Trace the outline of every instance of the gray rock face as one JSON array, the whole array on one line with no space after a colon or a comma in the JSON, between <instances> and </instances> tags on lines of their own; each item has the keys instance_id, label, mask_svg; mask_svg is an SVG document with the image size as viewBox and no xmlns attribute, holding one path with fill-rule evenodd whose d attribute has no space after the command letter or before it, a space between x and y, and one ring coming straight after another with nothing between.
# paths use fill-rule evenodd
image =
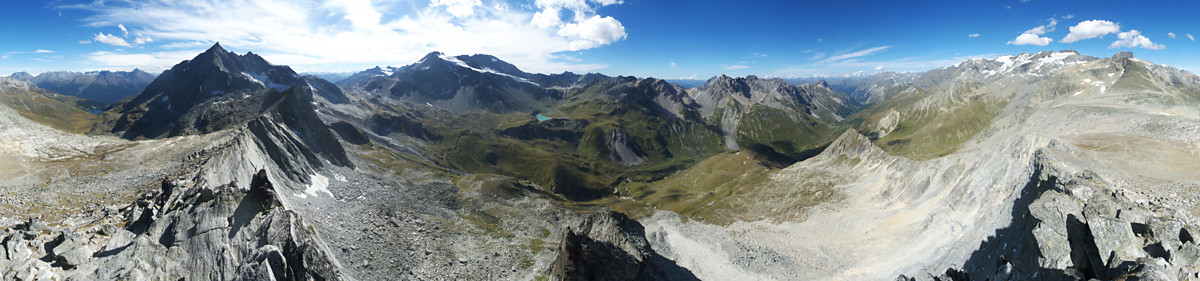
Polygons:
<instances>
[{"instance_id":1,"label":"gray rock face","mask_svg":"<svg viewBox=\"0 0 1200 281\"><path fill-rule=\"evenodd\" d=\"M647 242L643 226L621 213L606 211L588 216L574 229L568 228L558 248L558 254L551 269L551 275L556 280L699 280L689 271L679 266L655 252Z\"/></svg>"},{"instance_id":2,"label":"gray rock face","mask_svg":"<svg viewBox=\"0 0 1200 281\"><path fill-rule=\"evenodd\" d=\"M123 230L103 227L89 227L75 232L65 231L52 240L45 232L28 234L14 233L4 239L6 254L0 265L14 275L5 279L31 280L46 277L55 279L114 280L177 279L206 280L342 280L340 270L316 242L311 231L305 228L296 213L282 208L263 210L259 201L266 200L244 192L234 183L215 188L192 187L171 197L163 207L152 203L153 196L148 196L126 207L129 217L120 218L127 225ZM46 254L54 259L52 264L35 258L43 249L32 250L28 247L48 239L47 245L55 243Z\"/></svg>"},{"instance_id":3,"label":"gray rock face","mask_svg":"<svg viewBox=\"0 0 1200 281\"><path fill-rule=\"evenodd\" d=\"M609 136L609 146L610 152L609 159L613 160L626 166L634 166L642 164L644 161L643 156L645 153L641 151L636 144L636 143L629 139L629 137L622 129L614 129Z\"/></svg>"}]
</instances>

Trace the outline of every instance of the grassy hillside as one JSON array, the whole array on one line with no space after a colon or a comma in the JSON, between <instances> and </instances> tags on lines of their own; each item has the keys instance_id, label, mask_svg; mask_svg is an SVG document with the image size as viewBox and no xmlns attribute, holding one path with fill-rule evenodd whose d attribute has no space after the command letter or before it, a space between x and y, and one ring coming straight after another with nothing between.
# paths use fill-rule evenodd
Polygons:
<instances>
[{"instance_id":1,"label":"grassy hillside","mask_svg":"<svg viewBox=\"0 0 1200 281\"><path fill-rule=\"evenodd\" d=\"M84 133L90 130L98 118L86 110L99 106L92 101L80 98L57 94L38 89L29 90L9 87L1 87L0 92L0 102L16 111L24 117L39 123L61 130L74 133Z\"/></svg>"}]
</instances>

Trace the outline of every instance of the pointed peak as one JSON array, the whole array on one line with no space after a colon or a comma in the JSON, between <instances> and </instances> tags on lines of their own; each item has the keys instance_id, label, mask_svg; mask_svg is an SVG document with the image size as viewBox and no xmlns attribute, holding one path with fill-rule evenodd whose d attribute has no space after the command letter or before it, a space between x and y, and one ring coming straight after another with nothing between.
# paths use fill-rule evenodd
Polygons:
<instances>
[{"instance_id":1,"label":"pointed peak","mask_svg":"<svg viewBox=\"0 0 1200 281\"><path fill-rule=\"evenodd\" d=\"M445 55L441 52L437 51L433 51L428 54L421 59L421 62L427 61L431 59L434 59L441 60L441 57Z\"/></svg>"},{"instance_id":2,"label":"pointed peak","mask_svg":"<svg viewBox=\"0 0 1200 281\"><path fill-rule=\"evenodd\" d=\"M217 52L226 53L229 51L227 51L221 46L219 42L216 42L213 46L209 48L206 52Z\"/></svg>"}]
</instances>

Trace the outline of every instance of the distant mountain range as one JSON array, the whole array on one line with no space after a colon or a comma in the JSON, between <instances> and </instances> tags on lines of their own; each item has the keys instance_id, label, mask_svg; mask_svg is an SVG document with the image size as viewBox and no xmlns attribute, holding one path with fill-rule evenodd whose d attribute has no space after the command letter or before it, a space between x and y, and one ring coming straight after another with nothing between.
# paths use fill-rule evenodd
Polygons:
<instances>
[{"instance_id":1,"label":"distant mountain range","mask_svg":"<svg viewBox=\"0 0 1200 281\"><path fill-rule=\"evenodd\" d=\"M37 87L61 94L93 100L105 104L110 104L140 92L155 79L156 75L137 69L131 71L104 71L82 72L57 71L47 72L34 76L24 72L13 73L10 78L31 82Z\"/></svg>"}]
</instances>

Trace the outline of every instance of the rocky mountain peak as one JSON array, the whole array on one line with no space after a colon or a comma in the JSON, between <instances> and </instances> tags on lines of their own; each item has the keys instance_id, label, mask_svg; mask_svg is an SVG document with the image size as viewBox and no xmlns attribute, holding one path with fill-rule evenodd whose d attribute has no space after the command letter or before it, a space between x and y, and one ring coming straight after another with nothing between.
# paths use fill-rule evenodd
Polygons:
<instances>
[{"instance_id":1,"label":"rocky mountain peak","mask_svg":"<svg viewBox=\"0 0 1200 281\"><path fill-rule=\"evenodd\" d=\"M22 71L23 72L18 72L14 73L7 77L10 78L20 80L28 81L33 80L34 76L26 72Z\"/></svg>"},{"instance_id":2,"label":"rocky mountain peak","mask_svg":"<svg viewBox=\"0 0 1200 281\"><path fill-rule=\"evenodd\" d=\"M435 61L442 61L441 57L445 55L442 52L438 51L433 51L424 56L424 57L417 62L418 64L426 62Z\"/></svg>"},{"instance_id":3,"label":"rocky mountain peak","mask_svg":"<svg viewBox=\"0 0 1200 281\"><path fill-rule=\"evenodd\" d=\"M216 42L215 44L208 49L205 53L229 53L218 43L220 42Z\"/></svg>"},{"instance_id":4,"label":"rocky mountain peak","mask_svg":"<svg viewBox=\"0 0 1200 281\"><path fill-rule=\"evenodd\" d=\"M873 144L870 139L853 129L848 129L834 141L823 151L821 155L826 157L845 156L852 158L862 158L874 156L882 156L886 153Z\"/></svg>"},{"instance_id":5,"label":"rocky mountain peak","mask_svg":"<svg viewBox=\"0 0 1200 281\"><path fill-rule=\"evenodd\" d=\"M1122 51L1117 53L1112 56L1113 59L1132 58L1134 58L1134 54L1132 52L1126 51Z\"/></svg>"}]
</instances>

